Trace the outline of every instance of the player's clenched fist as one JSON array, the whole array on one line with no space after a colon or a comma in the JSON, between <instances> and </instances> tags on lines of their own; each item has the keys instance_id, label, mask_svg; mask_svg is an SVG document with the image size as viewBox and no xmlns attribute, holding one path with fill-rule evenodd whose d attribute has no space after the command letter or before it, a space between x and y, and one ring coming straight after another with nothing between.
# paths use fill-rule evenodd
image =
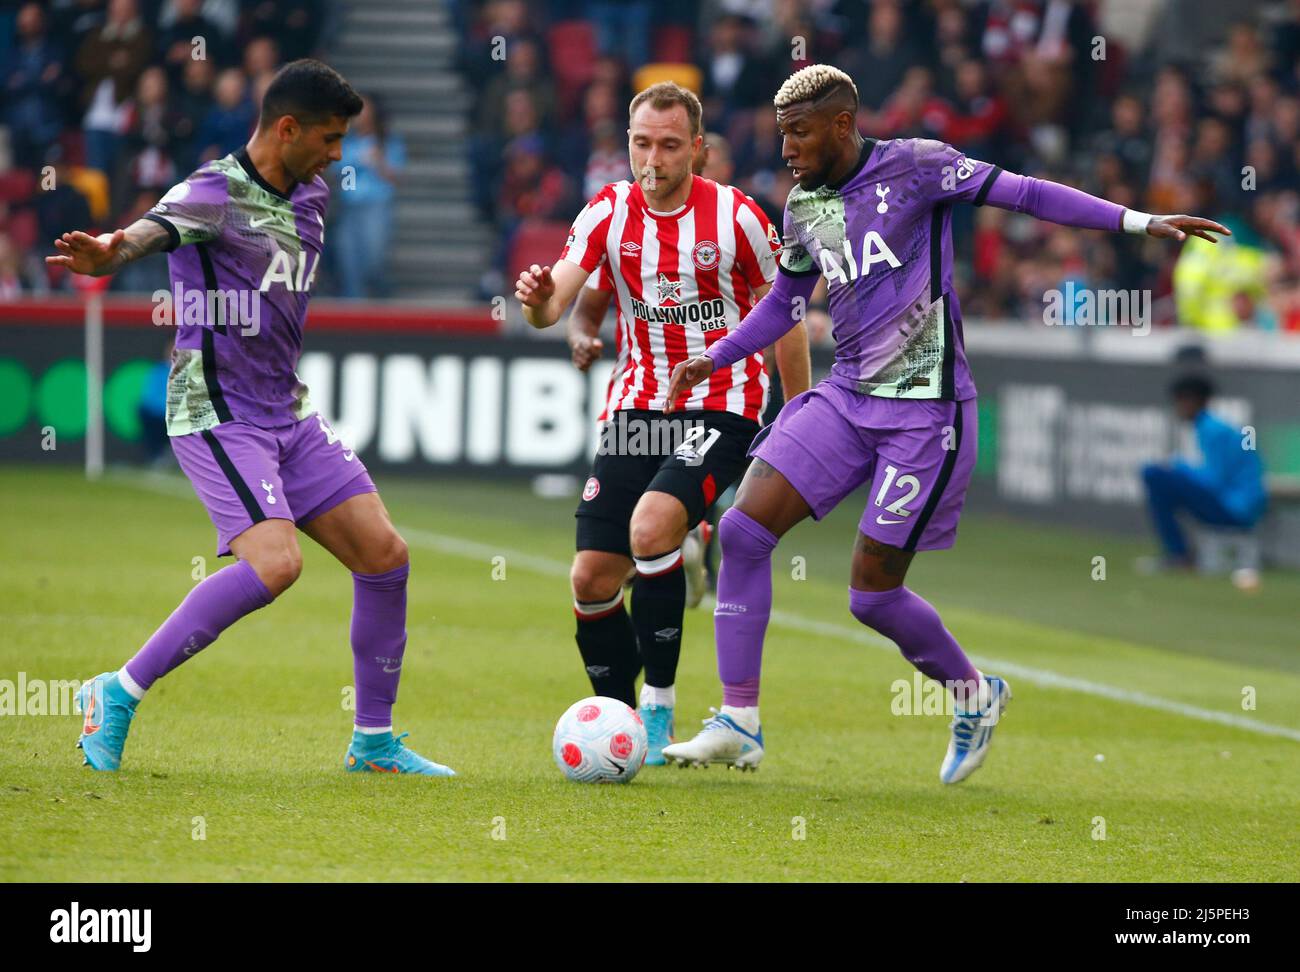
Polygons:
<instances>
[{"instance_id":1,"label":"player's clenched fist","mask_svg":"<svg viewBox=\"0 0 1300 972\"><path fill-rule=\"evenodd\" d=\"M525 307L543 307L555 293L555 285L551 272L551 267L534 264L520 273L516 286L516 297Z\"/></svg>"},{"instance_id":2,"label":"player's clenched fist","mask_svg":"<svg viewBox=\"0 0 1300 972\"><path fill-rule=\"evenodd\" d=\"M572 338L570 342L572 362L581 372L589 369L590 365L600 358L603 348L603 342L598 338L587 335L579 335Z\"/></svg>"},{"instance_id":3,"label":"player's clenched fist","mask_svg":"<svg viewBox=\"0 0 1300 972\"><path fill-rule=\"evenodd\" d=\"M712 359L705 354L687 360L678 364L672 372L663 412L668 413L674 410L674 403L679 394L685 389L690 388L707 378L713 373L715 365Z\"/></svg>"}]
</instances>

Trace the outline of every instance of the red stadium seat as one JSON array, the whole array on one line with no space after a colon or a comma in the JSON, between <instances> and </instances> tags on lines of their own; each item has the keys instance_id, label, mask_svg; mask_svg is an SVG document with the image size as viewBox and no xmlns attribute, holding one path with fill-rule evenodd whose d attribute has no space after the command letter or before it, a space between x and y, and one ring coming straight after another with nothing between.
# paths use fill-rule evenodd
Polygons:
<instances>
[{"instance_id":1,"label":"red stadium seat","mask_svg":"<svg viewBox=\"0 0 1300 972\"><path fill-rule=\"evenodd\" d=\"M566 242L570 227L568 223L555 221L528 220L521 224L511 245L508 260L508 280L513 282L521 271L534 263L544 266L554 264Z\"/></svg>"},{"instance_id":2,"label":"red stadium seat","mask_svg":"<svg viewBox=\"0 0 1300 972\"><path fill-rule=\"evenodd\" d=\"M555 77L561 112L564 117L571 117L580 97L582 90L592 79L598 53L594 29L590 23L580 20L570 20L555 24L548 32L549 60Z\"/></svg>"},{"instance_id":3,"label":"red stadium seat","mask_svg":"<svg viewBox=\"0 0 1300 972\"><path fill-rule=\"evenodd\" d=\"M36 190L36 177L33 172L26 170L15 170L0 174L0 202L12 204L20 204L25 202L33 196Z\"/></svg>"},{"instance_id":4,"label":"red stadium seat","mask_svg":"<svg viewBox=\"0 0 1300 972\"><path fill-rule=\"evenodd\" d=\"M667 25L655 29L652 51L654 61L687 63L693 61L693 35L690 27L679 25Z\"/></svg>"},{"instance_id":5,"label":"red stadium seat","mask_svg":"<svg viewBox=\"0 0 1300 972\"><path fill-rule=\"evenodd\" d=\"M21 252L31 250L38 244L39 226L36 214L31 209L25 209L12 214L5 229L17 250Z\"/></svg>"}]
</instances>

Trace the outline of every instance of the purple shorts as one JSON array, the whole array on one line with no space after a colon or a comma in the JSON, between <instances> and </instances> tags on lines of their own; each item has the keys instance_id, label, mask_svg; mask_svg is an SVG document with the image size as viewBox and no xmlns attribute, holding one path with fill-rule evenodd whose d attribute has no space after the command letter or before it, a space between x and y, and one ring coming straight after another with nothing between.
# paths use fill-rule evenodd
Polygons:
<instances>
[{"instance_id":1,"label":"purple shorts","mask_svg":"<svg viewBox=\"0 0 1300 972\"><path fill-rule=\"evenodd\" d=\"M171 438L171 444L180 466L206 508L218 534L218 557L230 554L230 542L254 524L273 517L302 524L330 510L352 496L377 490L362 462L338 438L318 413L291 425L267 430L243 421L226 422L208 430Z\"/></svg>"},{"instance_id":2,"label":"purple shorts","mask_svg":"<svg viewBox=\"0 0 1300 972\"><path fill-rule=\"evenodd\" d=\"M909 551L949 548L954 543L958 521L977 454L977 409L975 398L960 402L925 399L900 399L861 395L825 381L787 403L776 420L757 437L749 452L778 470L810 506L814 518L820 519L859 486L870 482L867 505L859 525L861 532L881 543Z\"/></svg>"}]
</instances>

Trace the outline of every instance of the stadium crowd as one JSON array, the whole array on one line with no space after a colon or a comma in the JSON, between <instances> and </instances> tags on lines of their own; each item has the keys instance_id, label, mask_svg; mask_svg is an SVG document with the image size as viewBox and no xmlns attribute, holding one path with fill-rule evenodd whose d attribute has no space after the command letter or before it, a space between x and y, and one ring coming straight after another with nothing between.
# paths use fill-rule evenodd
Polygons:
<instances>
[{"instance_id":1,"label":"stadium crowd","mask_svg":"<svg viewBox=\"0 0 1300 972\"><path fill-rule=\"evenodd\" d=\"M712 154L725 156L717 169L754 197L777 223L792 182L784 167L771 99L782 78L816 60L838 65L855 79L861 99L860 129L872 137L935 137L1011 170L1061 181L1141 211L1205 214L1234 228L1231 245L1170 247L1122 234L1080 233L987 207L957 207L954 220L960 272L979 285L957 283L968 316L1041 320L1046 292L1067 287L1152 292L1151 322L1221 332L1249 328L1300 332L1300 1L1237 4L1225 32L1206 40L1203 22L1212 3L1154 0L1129 5L1150 8L1143 43L1106 35L1101 28L1120 0L709 0L703 3L650 0L486 0L457 6L466 39L460 68L477 96L470 149L480 212L499 227L504 255L527 227L539 221L567 222L600 185L626 174L626 107L634 89L667 76L699 91Z\"/></svg>"},{"instance_id":2,"label":"stadium crowd","mask_svg":"<svg viewBox=\"0 0 1300 972\"><path fill-rule=\"evenodd\" d=\"M197 166L245 144L254 125L263 90L281 63L327 50L338 10L334 0L55 0L43 2L0 3L0 298L70 288L68 274L47 271L42 259L54 237L70 228L108 229L129 224ZM383 210L383 189L374 190L367 172L360 172L357 196L335 206L334 219L351 221L340 242L344 252L366 251L374 212ZM113 290L148 291L168 286L165 260L151 259L128 266L112 280ZM366 150L383 121L372 111L356 125L351 151ZM360 289L364 282L336 273L337 290ZM341 262L365 275L370 264L360 257ZM388 154L400 164L400 148Z\"/></svg>"},{"instance_id":3,"label":"stadium crowd","mask_svg":"<svg viewBox=\"0 0 1300 972\"><path fill-rule=\"evenodd\" d=\"M835 63L855 78L861 98L860 128L874 137L932 136L1009 169L1061 181L1147 212L1193 212L1226 222L1236 232L1231 245L1165 247L1136 237L1069 231L989 207L955 209L960 291L968 317L1042 319L1045 293L1055 289L1151 291L1154 323L1228 332L1244 329L1300 331L1300 0L1083 0L449 0L466 87L474 95L467 142L476 207L498 229L497 278L530 227L566 224L598 187L626 175L626 107L636 87L668 76L699 90L710 135L710 174L742 186L778 221L791 181L782 163L771 98L783 77L814 60ZM278 64L329 49L338 21L339 0L0 0L0 297L68 288L71 282L42 263L46 242L70 226L108 228L127 224L195 166L244 143L261 93ZM384 296L381 258L390 240L393 182L405 159L400 139L386 133L382 105L374 103L349 140L347 161L359 165L358 193L336 195L325 293ZM132 265L112 282L116 290L150 290L167 284L161 260ZM499 294L501 281L488 274L483 294ZM1141 7L1146 19L1120 16Z\"/></svg>"}]
</instances>

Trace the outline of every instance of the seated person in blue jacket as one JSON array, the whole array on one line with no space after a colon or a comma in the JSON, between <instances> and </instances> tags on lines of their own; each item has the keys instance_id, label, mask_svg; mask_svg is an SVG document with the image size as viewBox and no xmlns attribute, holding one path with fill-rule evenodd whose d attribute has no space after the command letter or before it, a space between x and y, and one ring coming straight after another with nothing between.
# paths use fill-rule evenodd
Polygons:
<instances>
[{"instance_id":1,"label":"seated person in blue jacket","mask_svg":"<svg viewBox=\"0 0 1300 972\"><path fill-rule=\"evenodd\" d=\"M1162 546L1165 567L1190 567L1193 563L1177 515L1181 512L1206 525L1246 529L1254 526L1266 510L1266 497L1261 460L1255 448L1249 448L1241 429L1212 414L1206 407L1214 392L1211 382L1201 375L1186 375L1172 382L1170 393L1177 416L1193 425L1202 461L1195 465L1180 459L1167 464L1148 464L1142 470L1151 516Z\"/></svg>"}]
</instances>

